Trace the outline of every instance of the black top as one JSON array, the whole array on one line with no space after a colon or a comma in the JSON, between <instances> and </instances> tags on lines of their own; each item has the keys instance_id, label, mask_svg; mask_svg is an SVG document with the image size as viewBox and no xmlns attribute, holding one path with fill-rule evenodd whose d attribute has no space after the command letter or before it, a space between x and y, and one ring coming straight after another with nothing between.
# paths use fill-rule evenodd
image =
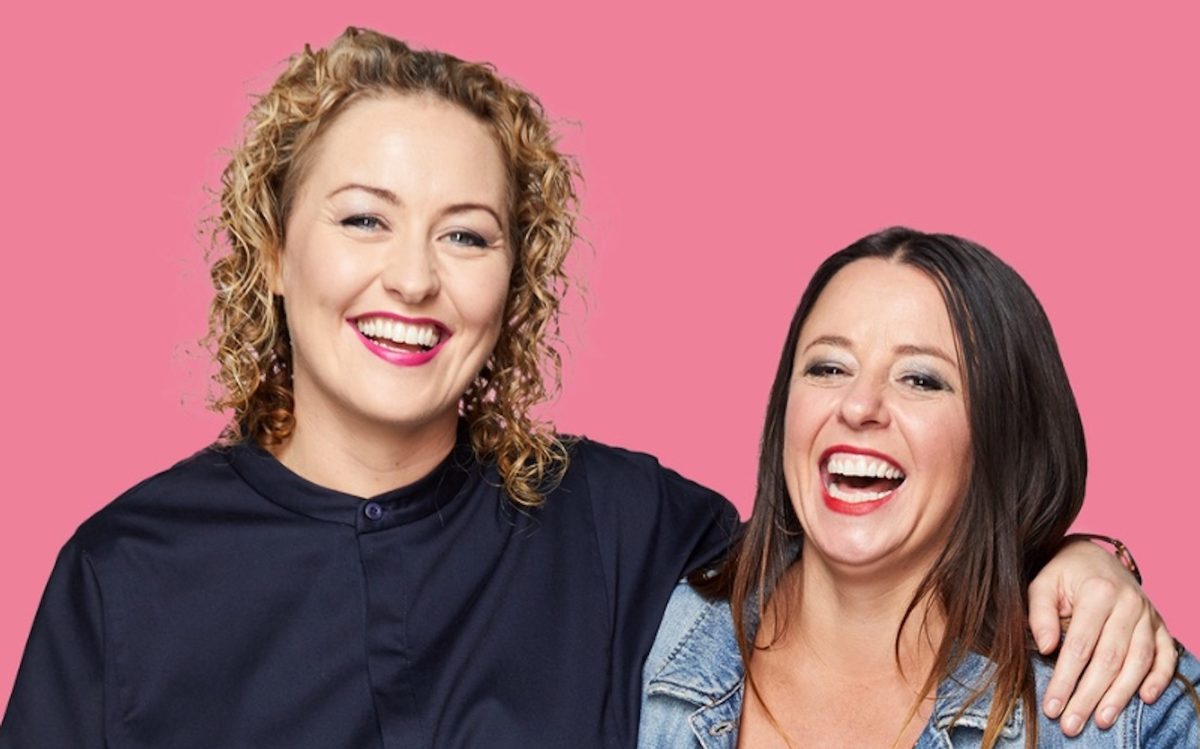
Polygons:
<instances>
[{"instance_id":1,"label":"black top","mask_svg":"<svg viewBox=\"0 0 1200 749\"><path fill-rule=\"evenodd\" d=\"M583 440L574 446L567 477L537 510L519 509L504 497L495 468L476 463L463 438L450 456L425 479L366 501L311 484L254 445L207 449L131 490L83 524L61 553L40 606L0 733L0 747L228 749L377 747L633 747L638 719L640 672L675 580L724 551L738 522L734 508L715 494L663 468L653 458Z\"/></svg>"}]
</instances>

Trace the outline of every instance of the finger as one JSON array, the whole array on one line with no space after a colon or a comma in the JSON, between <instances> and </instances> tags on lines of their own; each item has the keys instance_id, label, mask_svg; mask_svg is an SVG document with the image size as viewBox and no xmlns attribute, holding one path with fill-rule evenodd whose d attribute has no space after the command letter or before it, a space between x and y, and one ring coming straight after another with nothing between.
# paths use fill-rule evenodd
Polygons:
<instances>
[{"instance_id":1,"label":"finger","mask_svg":"<svg viewBox=\"0 0 1200 749\"><path fill-rule=\"evenodd\" d=\"M1075 611L1066 633L1050 680L1043 701L1043 710L1049 718L1059 718L1090 658L1116 600L1116 587L1109 581L1096 578L1091 578L1082 584ZM1127 626L1132 630L1133 622L1129 622Z\"/></svg>"},{"instance_id":2,"label":"finger","mask_svg":"<svg viewBox=\"0 0 1200 749\"><path fill-rule=\"evenodd\" d=\"M1124 709L1149 673L1155 661L1156 651L1153 619L1148 609L1145 614L1139 619L1134 629L1123 664L1115 679L1101 698L1095 716L1096 724L1103 729L1113 725L1119 713ZM1173 643L1171 649L1174 652Z\"/></svg>"},{"instance_id":3,"label":"finger","mask_svg":"<svg viewBox=\"0 0 1200 749\"><path fill-rule=\"evenodd\" d=\"M1142 597L1135 591L1131 589L1119 595L1117 603L1104 625L1103 630L1090 659L1064 710L1061 725L1065 734L1071 736L1078 734L1091 716L1102 697L1117 677L1125 661L1136 625L1146 611ZM1067 639L1071 639L1071 633L1068 629Z\"/></svg>"},{"instance_id":4,"label":"finger","mask_svg":"<svg viewBox=\"0 0 1200 749\"><path fill-rule=\"evenodd\" d=\"M1145 703L1153 703L1165 690L1174 676L1178 663L1178 652L1174 641L1161 618L1154 616L1154 634L1155 650L1153 666L1143 682L1138 694Z\"/></svg>"},{"instance_id":5,"label":"finger","mask_svg":"<svg viewBox=\"0 0 1200 749\"><path fill-rule=\"evenodd\" d=\"M1029 620L1030 628L1039 651L1043 654L1050 654L1059 644L1061 635L1060 614L1058 606L1058 591L1052 584L1040 582L1042 578L1038 577L1029 585Z\"/></svg>"}]
</instances>

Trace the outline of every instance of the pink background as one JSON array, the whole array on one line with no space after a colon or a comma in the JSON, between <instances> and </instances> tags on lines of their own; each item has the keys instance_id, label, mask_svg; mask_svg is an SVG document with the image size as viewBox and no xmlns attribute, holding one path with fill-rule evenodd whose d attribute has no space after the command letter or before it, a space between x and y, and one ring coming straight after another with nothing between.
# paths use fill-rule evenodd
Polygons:
<instances>
[{"instance_id":1,"label":"pink background","mask_svg":"<svg viewBox=\"0 0 1200 749\"><path fill-rule=\"evenodd\" d=\"M528 4L518 12L487 5L338 2L300 15L294 2L264 8L225 1L123 8L110 3L38 3L4 11L4 205L5 293L0 297L6 353L0 388L7 396L3 458L8 490L0 510L0 705L5 704L32 616L57 550L81 521L135 482L209 443L222 422L203 407L208 366L193 342L204 332L208 286L197 225L252 93L266 89L285 57L305 42L324 45L350 23L372 26L415 43L490 62L541 96L586 173L584 246L576 264L591 290L567 321L569 360L564 396L549 410L562 428L646 451L748 507L765 396L790 313L809 274L823 257L863 234L896 222L964 234L990 246L1015 266L1039 293L1056 328L1088 430L1093 479L1080 527L1121 535L1138 554L1150 590L1179 637L1200 647L1194 574L1196 422L1197 177L1200 173L1197 6L1184 1L1141 8L1060 2L990 8L954 3L825 4L787 11L744 1L733 10L661 9L658 3Z\"/></svg>"}]
</instances>

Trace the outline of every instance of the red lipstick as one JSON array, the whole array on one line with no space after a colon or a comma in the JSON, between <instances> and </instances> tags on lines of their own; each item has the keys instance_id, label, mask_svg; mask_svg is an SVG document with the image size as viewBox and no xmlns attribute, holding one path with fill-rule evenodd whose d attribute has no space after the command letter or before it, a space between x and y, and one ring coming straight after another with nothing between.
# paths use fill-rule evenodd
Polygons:
<instances>
[{"instance_id":1,"label":"red lipstick","mask_svg":"<svg viewBox=\"0 0 1200 749\"><path fill-rule=\"evenodd\" d=\"M892 499L903 484L903 481L884 496L874 500L858 502L849 502L832 496L828 490L831 483L828 463L831 456L838 453L861 455L882 460L897 469L903 472L902 468L891 456L875 450L847 445L836 445L824 450L820 457L819 470L822 486L822 495L826 507L839 514L857 516L868 514L884 506Z\"/></svg>"}]
</instances>

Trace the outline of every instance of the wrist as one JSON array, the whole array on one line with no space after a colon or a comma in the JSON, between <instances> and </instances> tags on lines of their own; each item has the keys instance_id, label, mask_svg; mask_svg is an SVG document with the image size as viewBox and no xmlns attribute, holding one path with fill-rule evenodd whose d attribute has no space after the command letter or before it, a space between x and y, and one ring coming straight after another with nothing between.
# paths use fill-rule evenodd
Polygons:
<instances>
[{"instance_id":1,"label":"wrist","mask_svg":"<svg viewBox=\"0 0 1200 749\"><path fill-rule=\"evenodd\" d=\"M1106 535L1090 533L1072 533L1067 536L1065 540L1082 539L1108 546L1119 561L1133 576L1139 585L1143 584L1140 569L1128 547L1121 540Z\"/></svg>"}]
</instances>

